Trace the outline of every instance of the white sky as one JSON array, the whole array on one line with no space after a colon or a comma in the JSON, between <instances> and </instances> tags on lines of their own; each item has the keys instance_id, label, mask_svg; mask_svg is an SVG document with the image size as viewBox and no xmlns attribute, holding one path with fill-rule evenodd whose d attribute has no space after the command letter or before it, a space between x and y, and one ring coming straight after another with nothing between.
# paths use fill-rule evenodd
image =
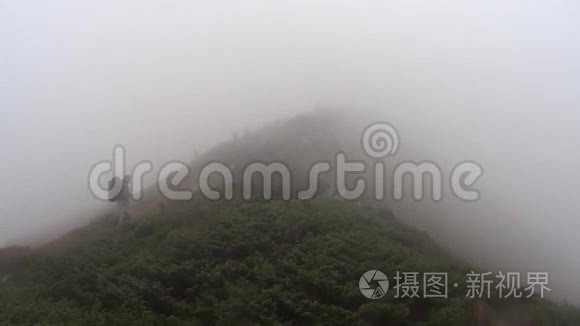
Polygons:
<instances>
[{"instance_id":1,"label":"white sky","mask_svg":"<svg viewBox=\"0 0 580 326\"><path fill-rule=\"evenodd\" d=\"M421 149L406 155L416 159L440 160L451 164L463 159L479 160L486 170L482 201L475 206L449 205L435 210L427 204L400 208L405 215L428 210L435 217L426 224L444 244L453 247L449 232L462 233L461 241L473 241L471 261L492 266L507 266L510 262L526 268L552 268L563 297L580 302L580 287L569 285L580 272L580 258L577 254L580 172L580 99L580 3L573 1L329 1L130 1L0 0L0 237L0 241L14 240L98 206L89 194L85 179L92 164L110 157L114 144L124 144L131 162L147 159L160 163L171 159L190 160L195 149L202 150L231 136L232 132L311 109L317 105L363 108L377 113L397 126L410 148ZM457 231L444 221L456 223Z\"/></svg>"}]
</instances>

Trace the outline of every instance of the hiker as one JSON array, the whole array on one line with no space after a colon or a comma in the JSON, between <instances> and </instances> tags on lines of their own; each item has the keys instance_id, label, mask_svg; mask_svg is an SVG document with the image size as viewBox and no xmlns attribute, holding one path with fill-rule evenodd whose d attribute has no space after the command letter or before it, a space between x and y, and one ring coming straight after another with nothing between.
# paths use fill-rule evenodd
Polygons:
<instances>
[{"instance_id":1,"label":"hiker","mask_svg":"<svg viewBox=\"0 0 580 326\"><path fill-rule=\"evenodd\" d=\"M129 186L131 178L126 174L122 179L116 176L112 178L109 182L109 202L117 202L117 207L120 212L119 215L119 224L120 226L123 222L129 202L130 192ZM117 184L121 184L121 190L116 189Z\"/></svg>"}]
</instances>

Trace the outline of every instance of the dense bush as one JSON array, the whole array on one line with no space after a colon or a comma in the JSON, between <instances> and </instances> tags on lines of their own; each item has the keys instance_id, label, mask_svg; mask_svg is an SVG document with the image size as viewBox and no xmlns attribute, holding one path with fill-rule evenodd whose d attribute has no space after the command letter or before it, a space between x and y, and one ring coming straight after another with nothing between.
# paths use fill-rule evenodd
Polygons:
<instances>
[{"instance_id":1,"label":"dense bush","mask_svg":"<svg viewBox=\"0 0 580 326\"><path fill-rule=\"evenodd\" d=\"M199 202L175 204L163 211L165 215L136 218L119 227L113 224L95 223L82 233L83 237L59 252L33 257L9 280L0 285L0 320L1 324L70 325L175 325L288 324L365 325L369 324L410 325L463 325L467 323L469 302L464 297L464 291L450 287L450 299L395 299L390 291L383 299L369 300L362 296L358 288L359 277L367 270L378 269L391 276L396 271L449 272L449 282L463 279L465 272L438 250L427 237L396 222L389 213L338 201L314 201L310 202L253 202L211 203Z\"/></svg>"}]
</instances>

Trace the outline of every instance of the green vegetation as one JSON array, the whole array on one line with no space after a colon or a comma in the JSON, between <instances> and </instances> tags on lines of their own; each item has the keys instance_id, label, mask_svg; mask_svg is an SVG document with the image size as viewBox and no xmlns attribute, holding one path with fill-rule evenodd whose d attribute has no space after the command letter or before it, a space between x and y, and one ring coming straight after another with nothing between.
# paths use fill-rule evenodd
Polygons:
<instances>
[{"instance_id":1,"label":"green vegetation","mask_svg":"<svg viewBox=\"0 0 580 326\"><path fill-rule=\"evenodd\" d=\"M400 224L388 212L359 206L352 203L331 200L304 202L210 202L201 201L173 204L160 215L129 219L121 226L102 220L76 232L74 238L53 252L33 255L0 285L0 324L5 325L223 325L243 324L404 325L466 325L470 316L470 303L465 297L465 289L449 287L449 299L394 299L392 290L381 300L369 300L362 296L358 288L359 277L368 270L377 269L391 276L397 271L448 272L450 284L464 280L467 271L442 253L426 236ZM554 309L564 309L546 304L546 316L562 318L561 325L573 324L580 319L578 313L570 309L565 317Z\"/></svg>"}]
</instances>

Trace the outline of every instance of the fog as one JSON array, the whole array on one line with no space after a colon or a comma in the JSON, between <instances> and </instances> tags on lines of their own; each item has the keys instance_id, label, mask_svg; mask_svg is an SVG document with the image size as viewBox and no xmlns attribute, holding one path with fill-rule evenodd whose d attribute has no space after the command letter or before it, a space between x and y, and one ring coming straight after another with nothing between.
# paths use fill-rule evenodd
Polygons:
<instances>
[{"instance_id":1,"label":"fog","mask_svg":"<svg viewBox=\"0 0 580 326\"><path fill-rule=\"evenodd\" d=\"M392 205L398 216L427 231L451 252L482 269L549 271L553 297L580 304L580 287L573 278L580 273L578 249L580 164L580 98L580 5L571 1L488 1L482 3L451 1L426 2L402 1L243 1L90 1L0 1L0 180L0 243L7 244L23 241L63 223L79 225L104 204L91 196L87 183L88 172L95 163L111 158L113 145L120 144L126 147L129 165L146 159L158 164L171 160L190 161L195 154L231 137L232 133L324 106L346 108L367 119L387 121L397 127L402 139L399 159L434 160L446 171L462 160L476 160L486 170L477 185L482 200L465 204L446 193L442 202L406 200Z\"/></svg>"}]
</instances>

